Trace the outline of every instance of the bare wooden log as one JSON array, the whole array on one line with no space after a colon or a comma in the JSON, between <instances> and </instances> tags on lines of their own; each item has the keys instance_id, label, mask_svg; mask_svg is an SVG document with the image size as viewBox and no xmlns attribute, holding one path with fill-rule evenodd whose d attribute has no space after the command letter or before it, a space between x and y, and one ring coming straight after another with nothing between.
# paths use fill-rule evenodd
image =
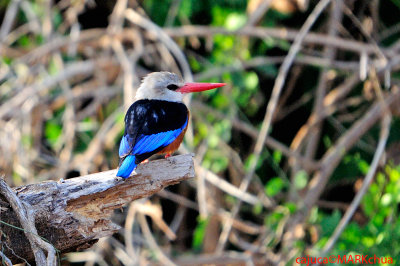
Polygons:
<instances>
[{"instance_id":1,"label":"bare wooden log","mask_svg":"<svg viewBox=\"0 0 400 266\"><path fill-rule=\"evenodd\" d=\"M167 186L194 177L194 170L192 155L180 155L166 159L153 161L146 164L139 165L135 174L128 179L116 178L116 170L108 171L61 181L50 181L19 187L14 189L19 198L32 206L35 217L35 224L39 235L48 241L62 252L77 251L88 248L94 244L99 238L111 235L121 228L110 220L113 210L121 207L127 203L137 199L150 196ZM21 227L15 214L5 199L0 194L0 216L1 220L0 229L3 234L1 239L4 253L13 263L22 262L21 257L29 261L34 260L34 256L23 231L17 229L12 226Z\"/></svg>"}]
</instances>

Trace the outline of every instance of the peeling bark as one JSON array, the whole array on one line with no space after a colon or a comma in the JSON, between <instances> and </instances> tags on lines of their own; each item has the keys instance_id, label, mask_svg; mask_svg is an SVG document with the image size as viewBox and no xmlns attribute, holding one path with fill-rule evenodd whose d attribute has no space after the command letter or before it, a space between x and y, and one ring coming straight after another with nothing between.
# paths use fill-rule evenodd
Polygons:
<instances>
[{"instance_id":1,"label":"peeling bark","mask_svg":"<svg viewBox=\"0 0 400 266\"><path fill-rule=\"evenodd\" d=\"M152 195L167 186L194 177L194 167L191 155L180 155L166 159L153 161L146 164L139 165L134 175L128 179L116 178L116 170L108 171L61 181L50 181L14 188L14 190L20 199L30 204L34 210L35 216L35 224L39 235L46 239L62 252L77 251L89 248L100 238L111 235L121 228L110 220L113 211L134 200ZM29 261L35 260L32 251L23 231L14 228L1 223L0 230L4 233L1 239L4 253L14 263L23 261L18 256ZM21 227L15 214L5 199L0 196L0 217L3 222L16 226Z\"/></svg>"}]
</instances>

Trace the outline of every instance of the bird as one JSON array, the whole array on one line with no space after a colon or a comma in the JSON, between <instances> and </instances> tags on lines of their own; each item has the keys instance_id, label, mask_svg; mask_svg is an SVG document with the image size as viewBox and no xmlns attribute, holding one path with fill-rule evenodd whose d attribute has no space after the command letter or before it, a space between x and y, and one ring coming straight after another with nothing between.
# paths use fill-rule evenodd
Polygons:
<instances>
[{"instance_id":1,"label":"bird","mask_svg":"<svg viewBox=\"0 0 400 266\"><path fill-rule=\"evenodd\" d=\"M125 126L124 133L120 142L119 151L120 161L116 177L128 178L140 163L146 160L154 154L165 154L166 159L179 148L187 129L190 114L188 108L183 102L183 94L188 93L209 90L224 86L227 83L185 83L183 79L177 74L170 72L163 71L148 74L143 80L136 93L135 100L129 108L124 119Z\"/></svg>"}]
</instances>

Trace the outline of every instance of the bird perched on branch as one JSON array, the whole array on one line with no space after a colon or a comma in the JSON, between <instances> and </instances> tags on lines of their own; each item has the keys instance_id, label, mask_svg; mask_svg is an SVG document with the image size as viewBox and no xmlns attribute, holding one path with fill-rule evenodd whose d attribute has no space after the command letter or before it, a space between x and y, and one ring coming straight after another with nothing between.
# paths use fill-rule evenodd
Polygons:
<instances>
[{"instance_id":1,"label":"bird perched on branch","mask_svg":"<svg viewBox=\"0 0 400 266\"><path fill-rule=\"evenodd\" d=\"M120 143L119 152L120 161L117 176L125 178L128 178L137 165L154 154L165 154L166 158L179 148L187 128L189 119L189 112L186 106L182 101L184 93L197 92L208 90L220 87L225 85L225 83L185 83L181 77L173 73L167 72L155 72L146 76L143 80L136 94L135 102L129 108L125 116L125 129L124 134Z\"/></svg>"}]
</instances>

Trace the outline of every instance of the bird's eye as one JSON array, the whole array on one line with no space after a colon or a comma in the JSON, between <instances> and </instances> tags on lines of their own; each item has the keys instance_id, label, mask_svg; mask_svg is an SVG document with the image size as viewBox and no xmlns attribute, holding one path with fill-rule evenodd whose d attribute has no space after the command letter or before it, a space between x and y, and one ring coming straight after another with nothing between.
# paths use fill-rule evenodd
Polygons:
<instances>
[{"instance_id":1,"label":"bird's eye","mask_svg":"<svg viewBox=\"0 0 400 266\"><path fill-rule=\"evenodd\" d=\"M178 86L174 84L171 84L167 86L167 89L174 91L178 89L179 87Z\"/></svg>"}]
</instances>

